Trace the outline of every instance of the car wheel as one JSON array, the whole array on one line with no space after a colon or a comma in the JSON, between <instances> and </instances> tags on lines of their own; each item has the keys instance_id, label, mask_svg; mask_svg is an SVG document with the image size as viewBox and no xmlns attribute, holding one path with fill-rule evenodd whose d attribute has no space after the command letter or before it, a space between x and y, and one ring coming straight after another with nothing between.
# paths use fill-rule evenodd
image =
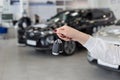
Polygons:
<instances>
[{"instance_id":1,"label":"car wheel","mask_svg":"<svg viewBox=\"0 0 120 80\"><path fill-rule=\"evenodd\" d=\"M63 45L63 53L61 54L68 56L74 54L74 53L76 49L76 43L73 41L65 41Z\"/></svg>"}]
</instances>

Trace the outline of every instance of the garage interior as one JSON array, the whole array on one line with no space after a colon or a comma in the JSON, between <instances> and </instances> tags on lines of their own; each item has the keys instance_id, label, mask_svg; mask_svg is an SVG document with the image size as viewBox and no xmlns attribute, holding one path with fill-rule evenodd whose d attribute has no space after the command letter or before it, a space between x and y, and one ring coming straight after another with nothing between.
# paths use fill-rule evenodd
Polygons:
<instances>
[{"instance_id":1,"label":"garage interior","mask_svg":"<svg viewBox=\"0 0 120 80\"><path fill-rule=\"evenodd\" d=\"M105 79L114 80L119 80L120 76L119 71L116 71L99 66L91 64L90 64L87 58L88 54L88 51L82 47L78 47L74 54L65 56L60 54L61 55L53 55L51 50L36 50L36 48L35 47L24 44L24 46L19 45L18 39L19 39L17 31L19 26L17 24L20 20L21 16L22 18L24 13L28 15L32 22L32 26L35 25L35 20L34 16L36 13L39 17L39 21L40 20L37 24L46 24L49 19L59 13L66 10L85 9L91 9L98 8L96 9L103 8L109 8L114 14L116 18L116 20L114 20L114 24L112 21L112 25L113 27L114 25L120 27L119 18L120 20L120 11L119 7L120 1L118 0L104 0L106 1L98 0L1 0L0 7L0 80L107 80ZM99 30L99 27L98 30L94 31L93 36L100 31L101 31L101 26ZM120 31L118 27L115 33L116 34L120 33ZM115 43L115 45L119 45L119 39L114 37L118 42L117 44ZM102 26L103 29L107 27L112 26L110 25L108 25L104 27ZM14 25L13 23L14 21L19 21ZM3 29L7 31L2 31ZM118 24L115 23L118 21ZM105 35L104 33L104 37L106 37ZM113 45L114 43L115 41L113 41Z\"/></svg>"}]
</instances>

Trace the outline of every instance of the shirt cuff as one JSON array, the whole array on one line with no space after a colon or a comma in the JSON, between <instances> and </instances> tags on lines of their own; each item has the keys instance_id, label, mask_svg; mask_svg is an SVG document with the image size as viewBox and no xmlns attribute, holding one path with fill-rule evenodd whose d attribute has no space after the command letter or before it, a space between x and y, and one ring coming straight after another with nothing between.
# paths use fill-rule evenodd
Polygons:
<instances>
[{"instance_id":1,"label":"shirt cuff","mask_svg":"<svg viewBox=\"0 0 120 80\"><path fill-rule=\"evenodd\" d=\"M97 42L95 38L91 36L90 37L87 41L83 46L88 49L89 52L91 52L94 48L95 47Z\"/></svg>"}]
</instances>

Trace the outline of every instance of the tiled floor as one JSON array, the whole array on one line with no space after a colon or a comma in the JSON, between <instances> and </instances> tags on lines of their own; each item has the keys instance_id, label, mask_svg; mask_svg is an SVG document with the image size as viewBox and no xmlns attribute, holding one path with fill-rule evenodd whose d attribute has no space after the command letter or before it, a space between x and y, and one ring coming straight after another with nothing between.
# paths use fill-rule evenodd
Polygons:
<instances>
[{"instance_id":1,"label":"tiled floor","mask_svg":"<svg viewBox=\"0 0 120 80\"><path fill-rule=\"evenodd\" d=\"M24 47L19 47L16 45L16 41L15 39L12 39L8 40L4 40L6 41L0 40L0 80L120 80L120 73L109 71L99 68L88 63L87 59L86 58L86 53L88 52L84 51L79 52L72 56L67 57L61 56L53 56L49 54L50 52L47 53L43 52L38 52L33 49L34 48Z\"/></svg>"}]
</instances>

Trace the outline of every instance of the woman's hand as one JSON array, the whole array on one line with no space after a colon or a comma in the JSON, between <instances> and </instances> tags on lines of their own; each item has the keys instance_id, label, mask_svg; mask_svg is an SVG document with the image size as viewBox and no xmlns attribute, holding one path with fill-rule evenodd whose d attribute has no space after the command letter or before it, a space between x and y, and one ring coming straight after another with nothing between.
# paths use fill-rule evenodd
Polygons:
<instances>
[{"instance_id":1,"label":"woman's hand","mask_svg":"<svg viewBox=\"0 0 120 80\"><path fill-rule=\"evenodd\" d=\"M79 31L72 28L66 25L64 25L64 26L57 29L56 28L56 32L58 36L58 37L66 41L68 41L72 40L77 41L78 35L79 35Z\"/></svg>"},{"instance_id":2,"label":"woman's hand","mask_svg":"<svg viewBox=\"0 0 120 80\"><path fill-rule=\"evenodd\" d=\"M89 39L90 35L86 34L75 29L66 25L64 25L64 26L56 29L56 31L55 31L59 38L60 38L66 41L71 41L69 40L77 41L83 45L85 44L88 39Z\"/></svg>"}]
</instances>

